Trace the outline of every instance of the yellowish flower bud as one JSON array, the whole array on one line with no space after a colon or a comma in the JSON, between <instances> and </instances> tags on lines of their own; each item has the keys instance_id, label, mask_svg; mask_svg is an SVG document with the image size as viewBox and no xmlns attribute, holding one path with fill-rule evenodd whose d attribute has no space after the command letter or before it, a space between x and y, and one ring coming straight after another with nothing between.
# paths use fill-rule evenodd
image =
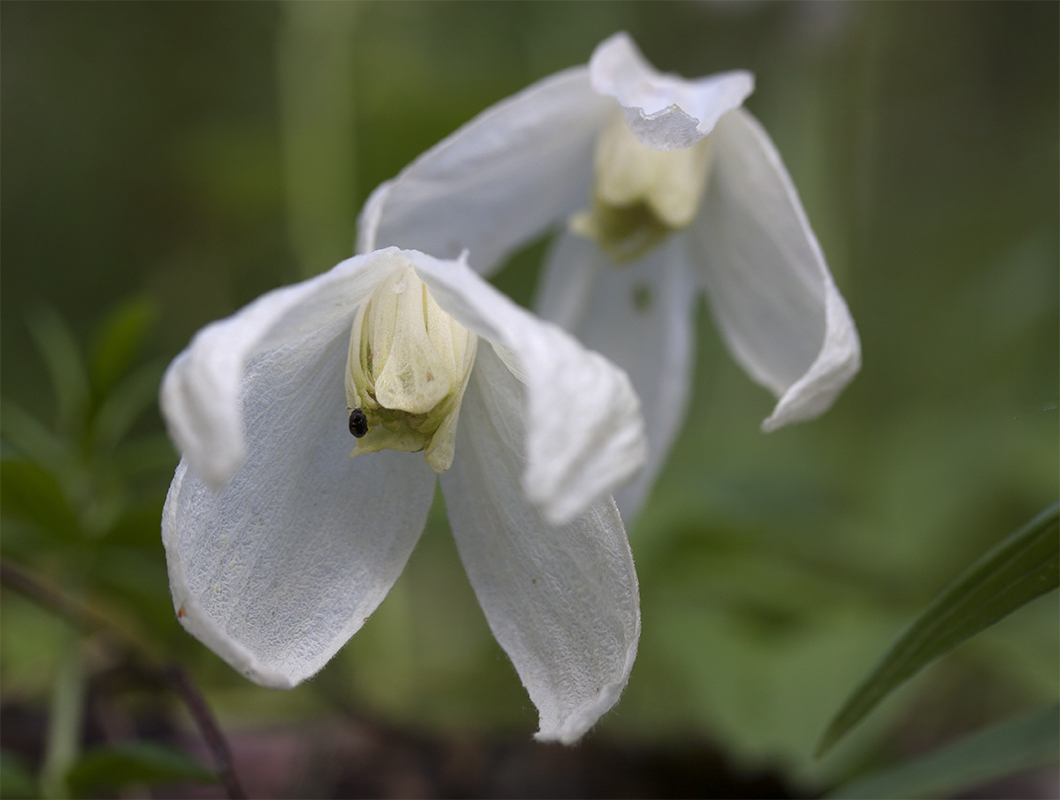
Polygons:
<instances>
[{"instance_id":1,"label":"yellowish flower bud","mask_svg":"<svg viewBox=\"0 0 1060 800\"><path fill-rule=\"evenodd\" d=\"M592 208L578 212L569 219L569 227L573 232L593 240L618 263L626 262L640 257L672 231L683 229L692 223L702 199L710 171L712 155L708 136L689 148L663 151L653 149L639 142L622 117L617 116L598 138L595 160L595 177Z\"/></svg>"},{"instance_id":2,"label":"yellowish flower bud","mask_svg":"<svg viewBox=\"0 0 1060 800\"><path fill-rule=\"evenodd\" d=\"M452 464L459 409L477 349L477 338L438 306L411 265L394 272L379 284L367 302L359 308L352 326L345 382L351 432L358 439L350 457L390 449L412 452L425 451L425 461L439 474Z\"/></svg>"}]
</instances>

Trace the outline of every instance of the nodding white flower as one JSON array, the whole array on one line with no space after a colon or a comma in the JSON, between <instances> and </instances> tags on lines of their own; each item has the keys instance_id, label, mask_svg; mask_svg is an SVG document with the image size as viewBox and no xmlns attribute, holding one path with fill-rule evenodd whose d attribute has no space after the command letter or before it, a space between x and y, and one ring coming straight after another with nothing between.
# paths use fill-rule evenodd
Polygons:
<instances>
[{"instance_id":1,"label":"nodding white flower","mask_svg":"<svg viewBox=\"0 0 1060 800\"><path fill-rule=\"evenodd\" d=\"M823 414L860 367L860 346L853 320L834 282L787 171L763 127L740 105L753 89L753 75L738 70L691 81L652 69L627 34L618 33L597 46L589 65L560 72L493 106L409 165L398 177L380 186L366 204L360 220L359 250L388 245L414 247L445 255L470 247L472 268L489 275L515 249L556 226L563 226L547 258L536 309L627 370L640 396L648 425L649 463L636 480L614 494L624 516L635 513L663 463L684 416L690 390L695 308L702 289L730 351L751 377L779 397L773 413L761 424L766 431Z\"/></svg>"},{"instance_id":2,"label":"nodding white flower","mask_svg":"<svg viewBox=\"0 0 1060 800\"><path fill-rule=\"evenodd\" d=\"M540 712L540 740L575 741L616 702L630 674L640 629L637 581L623 525L609 491L640 468L646 449L637 398L625 373L554 325L535 318L488 285L462 261L440 261L420 253L392 248L348 260L316 278L268 293L232 316L203 328L170 366L162 383L161 404L171 435L184 454L166 499L162 527L174 605L185 628L250 679L270 687L291 687L317 672L362 625L395 583L424 527L438 475L458 550L486 617Z\"/></svg>"}]
</instances>

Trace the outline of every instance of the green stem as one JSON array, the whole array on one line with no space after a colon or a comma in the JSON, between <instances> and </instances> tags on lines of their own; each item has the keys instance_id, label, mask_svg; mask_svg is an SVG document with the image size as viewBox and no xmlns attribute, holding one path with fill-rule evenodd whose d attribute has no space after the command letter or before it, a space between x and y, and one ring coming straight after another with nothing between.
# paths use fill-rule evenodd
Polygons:
<instances>
[{"instance_id":1,"label":"green stem","mask_svg":"<svg viewBox=\"0 0 1060 800\"><path fill-rule=\"evenodd\" d=\"M44 800L64 800L71 796L66 781L66 774L78 757L83 723L85 683L80 656L80 630L70 629L53 688L50 707L50 719L41 777L41 793Z\"/></svg>"}]
</instances>

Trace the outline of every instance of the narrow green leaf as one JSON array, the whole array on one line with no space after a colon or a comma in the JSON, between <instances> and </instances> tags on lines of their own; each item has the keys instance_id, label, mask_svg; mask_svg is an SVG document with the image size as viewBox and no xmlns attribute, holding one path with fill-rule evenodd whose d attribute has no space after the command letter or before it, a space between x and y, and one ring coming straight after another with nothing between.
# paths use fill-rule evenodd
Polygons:
<instances>
[{"instance_id":1,"label":"narrow green leaf","mask_svg":"<svg viewBox=\"0 0 1060 800\"><path fill-rule=\"evenodd\" d=\"M97 748L87 753L71 768L66 777L69 787L77 797L95 793L102 789L119 787L132 783L149 784L188 782L217 782L216 775L179 750L158 744L146 742L132 742L111 746Z\"/></svg>"},{"instance_id":2,"label":"narrow green leaf","mask_svg":"<svg viewBox=\"0 0 1060 800\"><path fill-rule=\"evenodd\" d=\"M156 309L152 303L142 298L120 305L103 322L91 348L91 379L93 388L97 396L105 394L127 370L140 349L156 315Z\"/></svg>"},{"instance_id":3,"label":"narrow green leaf","mask_svg":"<svg viewBox=\"0 0 1060 800\"><path fill-rule=\"evenodd\" d=\"M158 470L172 473L179 460L179 456L167 435L163 433L145 435L136 439L123 441L115 450L113 456L113 464L119 472L127 477L136 477Z\"/></svg>"},{"instance_id":4,"label":"narrow green leaf","mask_svg":"<svg viewBox=\"0 0 1060 800\"><path fill-rule=\"evenodd\" d=\"M0 399L0 434L12 444L28 459L58 474L69 475L75 467L74 458L63 440L56 436L38 420L9 399Z\"/></svg>"},{"instance_id":5,"label":"narrow green leaf","mask_svg":"<svg viewBox=\"0 0 1060 800\"><path fill-rule=\"evenodd\" d=\"M1060 503L1056 503L998 544L942 590L849 698L834 718L822 738L817 753L820 757L892 691L932 661L1030 601L1060 584Z\"/></svg>"},{"instance_id":6,"label":"narrow green leaf","mask_svg":"<svg viewBox=\"0 0 1060 800\"><path fill-rule=\"evenodd\" d=\"M1046 708L970 735L932 754L889 770L879 772L836 789L827 796L837 798L914 798L948 797L968 788L1030 769L1056 763L1060 749L1060 704L1054 704Z\"/></svg>"},{"instance_id":7,"label":"narrow green leaf","mask_svg":"<svg viewBox=\"0 0 1060 800\"><path fill-rule=\"evenodd\" d=\"M31 523L62 540L69 541L77 539L79 535L78 521L55 478L48 472L34 464L10 460L0 461L0 513L5 516Z\"/></svg>"},{"instance_id":8,"label":"narrow green leaf","mask_svg":"<svg viewBox=\"0 0 1060 800\"><path fill-rule=\"evenodd\" d=\"M94 448L109 449L124 437L140 415L156 402L159 384L164 370L164 365L160 363L151 363L142 367L123 380L105 396L93 421L91 439Z\"/></svg>"},{"instance_id":9,"label":"narrow green leaf","mask_svg":"<svg viewBox=\"0 0 1060 800\"><path fill-rule=\"evenodd\" d=\"M27 323L48 370L53 386L58 406L60 430L71 435L80 434L80 428L87 416L90 400L88 377L80 352L73 334L67 325L54 309L45 307L28 317Z\"/></svg>"}]
</instances>

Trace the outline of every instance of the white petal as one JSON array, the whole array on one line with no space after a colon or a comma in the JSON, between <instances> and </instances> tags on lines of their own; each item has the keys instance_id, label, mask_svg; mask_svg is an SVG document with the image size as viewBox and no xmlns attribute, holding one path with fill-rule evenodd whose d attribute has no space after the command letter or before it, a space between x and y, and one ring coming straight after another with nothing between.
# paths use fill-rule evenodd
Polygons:
<instances>
[{"instance_id":1,"label":"white petal","mask_svg":"<svg viewBox=\"0 0 1060 800\"><path fill-rule=\"evenodd\" d=\"M399 258L394 250L346 260L326 273L309 280L265 294L230 317L211 324L199 331L188 347L172 361L163 379L159 401L172 439L177 443L193 473L216 487L222 486L241 464L245 455L240 388L244 367L255 355L301 337L342 317L351 322L353 311Z\"/></svg>"},{"instance_id":2,"label":"white petal","mask_svg":"<svg viewBox=\"0 0 1060 800\"><path fill-rule=\"evenodd\" d=\"M628 480L641 468L646 457L646 443L639 402L627 375L597 353L587 350L568 333L520 308L460 262L440 262L420 254L410 254L420 276L441 308L472 332L504 349L526 387L521 412L527 419L527 458L523 480L525 491L553 524L568 522Z\"/></svg>"},{"instance_id":3,"label":"white petal","mask_svg":"<svg viewBox=\"0 0 1060 800\"><path fill-rule=\"evenodd\" d=\"M695 80L688 80L675 75L658 73L646 60L628 34L622 32L612 36L596 47L590 62L591 83L595 91L614 98L621 104L627 123L642 143L657 150L686 149L710 133L721 116L732 109L738 108L755 87L752 73L740 70L722 73Z\"/></svg>"},{"instance_id":4,"label":"white petal","mask_svg":"<svg viewBox=\"0 0 1060 800\"><path fill-rule=\"evenodd\" d=\"M778 153L760 124L746 110L738 109L721 119L711 139L715 148L714 173L698 218L686 232L693 263L701 268L715 319L733 354L755 380L772 390L780 399L772 415L763 422L763 430L770 431L790 422L810 419L823 413L860 368L860 345L854 323L826 265L825 259Z\"/></svg>"},{"instance_id":5,"label":"white petal","mask_svg":"<svg viewBox=\"0 0 1060 800\"><path fill-rule=\"evenodd\" d=\"M453 467L441 477L448 513L461 558L494 634L511 659L540 714L539 740L572 743L582 736L618 699L627 682L636 653L640 624L637 580L625 533L614 503L608 498L564 526L554 528L525 498L519 486L525 436L519 412L522 388L489 346L481 347L465 400Z\"/></svg>"},{"instance_id":6,"label":"white petal","mask_svg":"<svg viewBox=\"0 0 1060 800\"><path fill-rule=\"evenodd\" d=\"M631 264L616 267L594 243L573 234L562 233L548 260L537 308L540 314L569 330L586 346L601 353L628 373L642 405L650 454L644 468L634 481L614 492L615 502L627 523L632 520L666 460L673 441L684 420L692 371L694 315L697 298L682 239L675 237L651 251L647 257Z\"/></svg>"},{"instance_id":7,"label":"white petal","mask_svg":"<svg viewBox=\"0 0 1060 800\"><path fill-rule=\"evenodd\" d=\"M438 257L456 258L464 249L470 249L470 262L477 271L488 275L513 250L537 236L576 209L587 204L592 175L593 151L597 134L615 104L590 90L587 68L579 67L555 74L494 105L410 164L394 179L378 187L364 207L359 222L358 252L365 252L390 245L420 250Z\"/></svg>"},{"instance_id":8,"label":"white petal","mask_svg":"<svg viewBox=\"0 0 1060 800\"><path fill-rule=\"evenodd\" d=\"M246 371L240 398L246 409L246 461L220 492L198 480L183 460L178 468L164 508L162 526L175 608L184 627L243 674L262 685L287 688L316 673L364 622L395 582L423 528L436 479L419 454L388 452L352 459L343 377L349 331L341 319L306 337L253 359Z\"/></svg>"}]
</instances>

